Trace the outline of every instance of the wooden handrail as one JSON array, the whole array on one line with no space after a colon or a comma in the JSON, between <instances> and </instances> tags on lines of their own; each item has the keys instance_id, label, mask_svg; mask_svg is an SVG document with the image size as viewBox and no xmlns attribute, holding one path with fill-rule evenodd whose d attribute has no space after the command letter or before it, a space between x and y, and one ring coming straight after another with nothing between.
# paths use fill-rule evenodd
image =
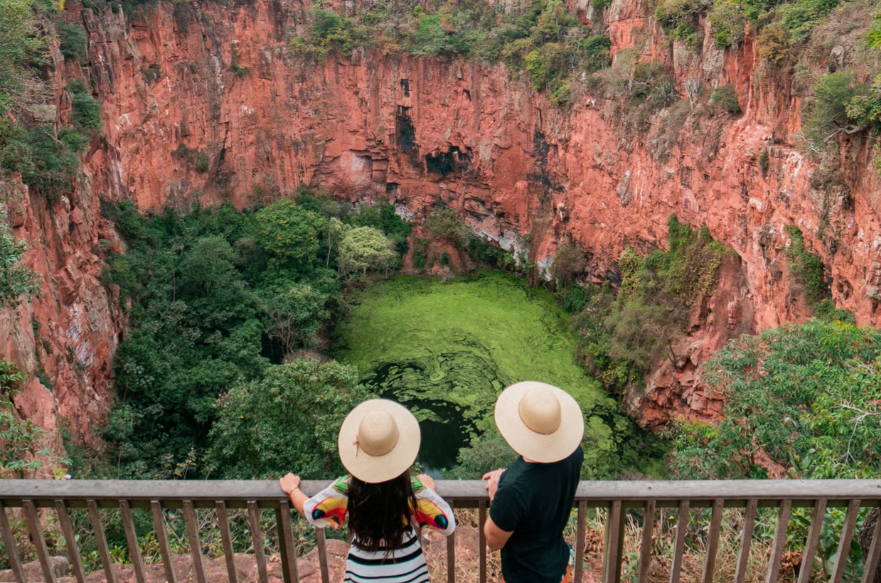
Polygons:
<instances>
[{"instance_id":1,"label":"wooden handrail","mask_svg":"<svg viewBox=\"0 0 881 583\"><path fill-rule=\"evenodd\" d=\"M620 583L624 558L624 548L629 508L640 519L643 538L635 567L639 583L647 581L653 562L653 526L659 509L678 508L673 555L668 567L671 583L679 582L689 516L695 509L712 508L706 543L702 580L709 583L714 577L724 508L746 508L734 582L741 583L745 577L757 508L776 508L778 529L771 544L767 582L777 581L787 540L787 526L793 508L813 508L810 530L803 545L807 565L812 564L827 507L847 507L847 512L831 579L838 583L845 571L859 513L865 508L881 506L881 480L760 480L751 481L583 481L578 486L575 502L577 509L575 546L578 554L575 573L579 579L585 569L580 559L585 547L585 519L588 509L608 508L602 580L606 583ZM138 541L131 514L133 508L148 509L152 514L167 580L176 580L165 530L165 512L170 509L183 509L196 581L206 583L196 509L215 510L231 583L237 579L226 509L245 509L255 553L258 581L269 581L259 509L275 509L275 523L284 579L289 583L297 581L296 549L289 502L276 481L200 481L0 480L0 532L16 581L25 582L6 508L21 508L46 581L54 581L39 512L55 512L66 539L65 543L76 578L84 579L79 552L73 539L68 509L87 508L107 581L116 581L103 529L100 508L120 512L129 546L137 548ZM478 525L483 526L489 505L483 481L436 481L437 492L457 508L477 508ZM879 520L874 542L865 559L864 583L869 583L881 558L881 524ZM447 582L456 582L456 543L454 534L446 543ZM479 582L487 581L486 543L481 528L478 536ZM322 581L329 582L323 531L316 531ZM144 580L144 565L139 551L130 554L137 580ZM328 485L328 481L304 481L300 487L311 496ZM799 573L799 583L811 580L810 566Z\"/></svg>"},{"instance_id":2,"label":"wooden handrail","mask_svg":"<svg viewBox=\"0 0 881 583\"><path fill-rule=\"evenodd\" d=\"M760 507L776 507L784 499L792 501L794 507L812 507L815 500L826 499L830 507L846 507L849 500L863 500L870 506L881 505L881 480L730 480L726 481L581 481L576 493L576 502L585 501L594 507L609 507L612 501L620 500L625 508L643 507L646 500L655 500L658 508L678 507L681 500L690 500L692 508L711 507L714 500L723 499L725 507L745 507L749 500L757 500ZM30 499L39 507L53 507L55 500L63 499L73 508L86 508L86 500L95 500L100 506L118 508L118 500L127 500L133 508L148 508L151 500L167 500L173 504L168 508L182 508L174 501L191 500L197 508L213 508L217 500L225 500L230 508L246 508L247 501L254 501L262 508L277 508L279 501L286 499L276 480L234 481L206 480L162 481L116 480L0 480L0 501L8 507L19 507L23 499ZM438 494L462 507L476 507L479 501L487 499L484 482L477 480L450 481L440 480L436 482ZM330 481L304 481L300 487L309 495L313 495L328 485Z\"/></svg>"}]
</instances>

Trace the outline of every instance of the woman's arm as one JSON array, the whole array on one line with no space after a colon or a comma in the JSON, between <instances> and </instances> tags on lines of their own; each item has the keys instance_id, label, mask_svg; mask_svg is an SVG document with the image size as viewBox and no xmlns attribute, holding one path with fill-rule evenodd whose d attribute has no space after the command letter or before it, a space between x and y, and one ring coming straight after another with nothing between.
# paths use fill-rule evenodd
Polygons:
<instances>
[{"instance_id":1,"label":"woman's arm","mask_svg":"<svg viewBox=\"0 0 881 583\"><path fill-rule=\"evenodd\" d=\"M300 477L289 473L279 480L282 489L289 497L292 503L296 509L302 516L307 517L303 506L309 498L303 491L299 489Z\"/></svg>"},{"instance_id":2,"label":"woman's arm","mask_svg":"<svg viewBox=\"0 0 881 583\"><path fill-rule=\"evenodd\" d=\"M454 514L450 506L434 490L434 482L428 475L420 475L415 478L420 485L414 492L416 496L417 507L414 513L417 521L421 527L426 527L435 529L447 536L453 533L456 528L456 522Z\"/></svg>"}]
</instances>

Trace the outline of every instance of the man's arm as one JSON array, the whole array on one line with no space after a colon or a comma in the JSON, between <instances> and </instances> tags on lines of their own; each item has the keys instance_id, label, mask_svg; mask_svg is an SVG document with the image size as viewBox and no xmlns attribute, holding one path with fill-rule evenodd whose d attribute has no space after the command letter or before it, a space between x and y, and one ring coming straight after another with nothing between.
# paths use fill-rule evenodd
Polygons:
<instances>
[{"instance_id":1,"label":"man's arm","mask_svg":"<svg viewBox=\"0 0 881 583\"><path fill-rule=\"evenodd\" d=\"M503 548L513 533L504 531L495 524L490 516L488 516L484 528L484 532L487 544L492 551L497 551Z\"/></svg>"}]
</instances>

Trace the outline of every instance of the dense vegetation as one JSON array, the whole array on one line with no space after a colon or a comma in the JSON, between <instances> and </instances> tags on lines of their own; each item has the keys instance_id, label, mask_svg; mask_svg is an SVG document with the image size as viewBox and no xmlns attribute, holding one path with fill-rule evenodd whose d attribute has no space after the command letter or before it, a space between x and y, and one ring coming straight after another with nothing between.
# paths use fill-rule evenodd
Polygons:
<instances>
[{"instance_id":1,"label":"dense vegetation","mask_svg":"<svg viewBox=\"0 0 881 583\"><path fill-rule=\"evenodd\" d=\"M293 38L291 45L297 52L321 59L336 51L348 56L357 48L377 48L383 53L408 52L417 56L443 57L460 56L475 58L490 63L503 63L513 71L526 70L534 89L547 91L554 103L563 104L569 100L569 76L581 72L589 73L608 65L611 42L600 30L582 25L565 7L561 0L533 0L523 10L504 11L481 0L426 5L411 1L402 2L380 2L372 9L352 17L337 14L320 6L313 7L310 13L310 28L308 34Z\"/></svg>"},{"instance_id":2,"label":"dense vegetation","mask_svg":"<svg viewBox=\"0 0 881 583\"><path fill-rule=\"evenodd\" d=\"M15 307L25 298L35 294L39 287L38 277L34 271L22 264L22 259L26 249L26 244L14 238L9 227L6 212L0 207L0 309L7 307ZM0 198L0 205L6 202Z\"/></svg>"},{"instance_id":3,"label":"dense vegetation","mask_svg":"<svg viewBox=\"0 0 881 583\"><path fill-rule=\"evenodd\" d=\"M151 219L139 214L130 202L104 208L130 246L128 253L111 257L104 280L119 287L120 297L129 312L132 331L119 348L115 366L118 403L104 432L124 477L147 477L184 463L197 464L196 473L244 474L235 459L247 436L224 411L235 409L243 395L269 395L277 385L272 379L294 377L311 351L320 351L326 341L325 327L334 325L347 311L342 286L355 285L368 269L393 269L400 260L392 248L405 244L410 227L386 204L354 210L302 188L296 201L282 200L256 211L238 212L230 206L195 210L184 216L170 207ZM286 388L288 399L306 390L309 399L342 399L345 391L361 394L354 375L329 364L315 365L318 376L336 374L335 380L305 379ZM304 422L292 430L314 437L314 429ZM207 463L204 454L212 440L221 443ZM247 416L249 427L257 431L261 424L251 415ZM336 418L324 414L320 419L331 426ZM270 466L253 466L253 475L260 474ZM225 421L209 436L218 417ZM317 385L325 392L311 394Z\"/></svg>"},{"instance_id":4,"label":"dense vegetation","mask_svg":"<svg viewBox=\"0 0 881 583\"><path fill-rule=\"evenodd\" d=\"M645 374L663 358L676 362L677 356L673 351L674 341L685 333L691 311L711 296L716 286L719 268L726 253L732 253L711 239L707 230L693 231L688 225L680 223L674 216L668 221L668 251L656 250L643 258L630 248L624 251L619 262L621 281L616 297L610 285L585 289L576 286L568 292L566 299L570 309L576 312L574 322L581 339L581 349L590 366L609 387L622 391L640 387Z\"/></svg>"},{"instance_id":5,"label":"dense vegetation","mask_svg":"<svg viewBox=\"0 0 881 583\"><path fill-rule=\"evenodd\" d=\"M67 89L71 102L71 123L67 125L56 124L55 109L44 102L52 87L38 77L38 68L46 63L46 30L56 12L50 3L34 3L30 0L8 0L0 13L0 179L12 172L20 172L24 183L35 189L53 205L72 190L80 160L80 154L86 147L91 136L100 131L100 106L91 94L91 90L82 81L74 81ZM56 26L60 50L65 58L83 60L85 56L85 34L81 27L58 21Z\"/></svg>"},{"instance_id":6,"label":"dense vegetation","mask_svg":"<svg viewBox=\"0 0 881 583\"><path fill-rule=\"evenodd\" d=\"M729 478L734 479L761 478L778 475L816 479L881 477L881 454L876 447L881 434L881 332L848 324L814 320L804 325L790 325L734 340L703 367L703 375L711 388L726 397L724 416L718 423L680 423L670 466L677 476L706 479Z\"/></svg>"}]
</instances>

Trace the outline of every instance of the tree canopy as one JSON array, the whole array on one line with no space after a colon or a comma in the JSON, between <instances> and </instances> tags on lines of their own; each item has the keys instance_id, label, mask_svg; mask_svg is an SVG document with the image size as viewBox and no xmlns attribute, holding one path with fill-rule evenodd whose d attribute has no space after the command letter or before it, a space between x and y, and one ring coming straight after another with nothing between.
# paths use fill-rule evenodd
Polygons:
<instances>
[{"instance_id":1,"label":"tree canopy","mask_svg":"<svg viewBox=\"0 0 881 583\"><path fill-rule=\"evenodd\" d=\"M321 362L316 359L306 359L271 367L262 380L236 385L217 401L218 418L211 432L211 457L227 478L250 478L281 475L291 470L308 479L323 479L344 473L337 452L337 434L344 418L353 407L371 397L367 390L359 384L356 370L333 361Z\"/></svg>"},{"instance_id":2,"label":"tree canopy","mask_svg":"<svg viewBox=\"0 0 881 583\"><path fill-rule=\"evenodd\" d=\"M837 478L867 478L881 476L881 457L877 445L881 440L881 331L838 322L811 321L803 325L788 325L732 341L704 366L704 376L711 388L723 394L727 400L720 420L712 423L681 422L675 430L674 447L670 460L671 470L680 477L698 479L733 479L762 478L780 474L791 477L820 479Z\"/></svg>"}]
</instances>

